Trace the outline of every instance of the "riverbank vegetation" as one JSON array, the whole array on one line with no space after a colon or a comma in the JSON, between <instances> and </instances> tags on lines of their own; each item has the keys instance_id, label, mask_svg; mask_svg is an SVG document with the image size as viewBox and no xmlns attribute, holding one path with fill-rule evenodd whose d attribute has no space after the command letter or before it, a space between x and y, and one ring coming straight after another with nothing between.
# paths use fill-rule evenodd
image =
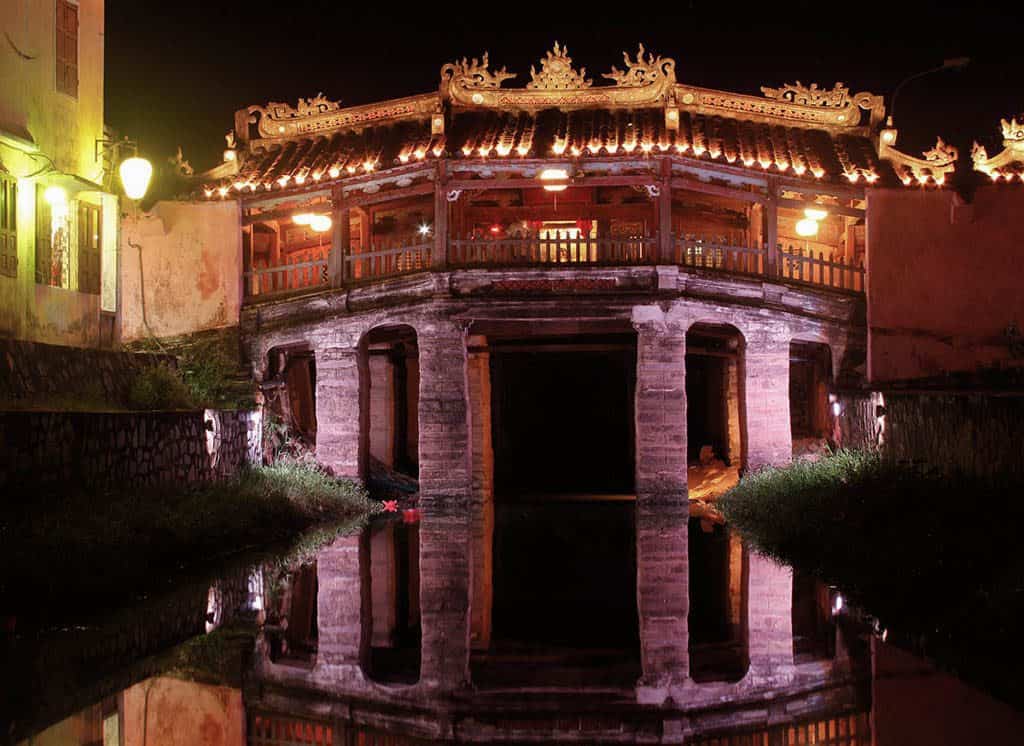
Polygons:
<instances>
[{"instance_id":1,"label":"riverbank vegetation","mask_svg":"<svg viewBox=\"0 0 1024 746\"><path fill-rule=\"evenodd\" d=\"M874 452L839 452L816 462L798 461L784 468L766 469L750 475L718 500L717 505L748 544L771 557L815 575L838 588L889 631L889 639L934 659L943 667L1013 703L1024 703L1024 686L1015 674L1024 662L1024 643L1019 634L1020 619L1024 618L1024 559L1017 549L1017 535L1024 518L1021 484L947 473L918 464L895 463Z\"/></svg>"},{"instance_id":2,"label":"riverbank vegetation","mask_svg":"<svg viewBox=\"0 0 1024 746\"><path fill-rule=\"evenodd\" d=\"M331 477L313 464L295 462L251 468L231 480L193 486L178 485L104 493L84 489L55 495L7 495L0 522L0 601L0 615L52 623L88 608L97 609L166 587L191 573L208 572L212 565L264 551L311 553L340 530L376 509L361 485Z\"/></svg>"}]
</instances>

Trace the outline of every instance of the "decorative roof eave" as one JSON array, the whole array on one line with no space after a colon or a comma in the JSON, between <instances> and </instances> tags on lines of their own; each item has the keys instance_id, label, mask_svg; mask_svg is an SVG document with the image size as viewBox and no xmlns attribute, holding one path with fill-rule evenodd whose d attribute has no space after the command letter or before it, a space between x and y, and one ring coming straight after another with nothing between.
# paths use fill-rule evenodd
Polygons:
<instances>
[{"instance_id":1,"label":"decorative roof eave","mask_svg":"<svg viewBox=\"0 0 1024 746\"><path fill-rule=\"evenodd\" d=\"M955 171L959 153L957 148L944 142L941 137L937 139L936 145L931 149L923 152L923 158L914 157L895 149L898 131L890 125L879 133L879 158L889 161L897 175L905 186L917 185L924 186L931 184L942 187Z\"/></svg>"},{"instance_id":2,"label":"decorative roof eave","mask_svg":"<svg viewBox=\"0 0 1024 746\"><path fill-rule=\"evenodd\" d=\"M1014 118L1009 120L1001 119L1004 149L996 155L989 158L985 147L974 141L971 153L973 165L975 170L988 176L995 183L1001 179L1010 182L1017 178L1024 183L1024 117L1020 123Z\"/></svg>"},{"instance_id":3,"label":"decorative roof eave","mask_svg":"<svg viewBox=\"0 0 1024 746\"><path fill-rule=\"evenodd\" d=\"M778 88L761 87L765 97L738 94L676 83L676 61L648 53L641 44L634 60L624 52L626 70L614 68L602 77L613 81L615 85L594 87L583 70L576 72L566 49L557 43L541 62L541 71L531 68L531 81L523 88L502 88L503 82L517 76L504 68L491 72L487 52L481 57L444 65L441 70L440 97L456 106L534 112L551 107L566 111L590 108L618 109L665 106L667 126L671 128L678 119L677 109L681 107L701 113L777 123L845 130L873 130L882 122L884 115L884 98L867 92L853 94L840 82L831 89L821 89L815 84L806 87L798 81ZM868 126L861 126L861 110L870 112Z\"/></svg>"},{"instance_id":4,"label":"decorative roof eave","mask_svg":"<svg viewBox=\"0 0 1024 746\"><path fill-rule=\"evenodd\" d=\"M282 140L341 130L356 130L375 125L388 124L399 121L431 118L440 111L440 101L436 92L371 104L342 108L339 101L329 102L322 94L308 100L300 98L296 107L285 104L272 102L264 106L250 106L247 110L249 117L248 124L255 124L260 138L251 141L251 146L257 147Z\"/></svg>"},{"instance_id":5,"label":"decorative roof eave","mask_svg":"<svg viewBox=\"0 0 1024 746\"><path fill-rule=\"evenodd\" d=\"M680 107L700 113L770 123L848 131L852 134L862 134L874 129L884 118L883 98L867 92L850 95L848 89L838 82L832 90L820 89L813 83L809 88L797 82L777 89L762 87L765 96L761 97L679 84L675 86L674 98ZM861 109L870 113L868 126L861 125Z\"/></svg>"}]
</instances>

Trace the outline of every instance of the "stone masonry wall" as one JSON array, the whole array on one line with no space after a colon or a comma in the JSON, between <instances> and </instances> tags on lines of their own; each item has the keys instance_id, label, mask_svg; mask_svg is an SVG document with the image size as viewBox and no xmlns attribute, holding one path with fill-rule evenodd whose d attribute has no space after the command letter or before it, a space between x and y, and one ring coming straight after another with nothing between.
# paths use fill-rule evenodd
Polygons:
<instances>
[{"instance_id":1,"label":"stone masonry wall","mask_svg":"<svg viewBox=\"0 0 1024 746\"><path fill-rule=\"evenodd\" d=\"M0 488L9 496L13 490L28 494L37 489L63 489L69 486L96 489L144 487L164 483L193 483L232 476L247 464L261 462L262 423L258 412L208 410L173 412L0 412L0 446L5 456L0 462Z\"/></svg>"},{"instance_id":2,"label":"stone masonry wall","mask_svg":"<svg viewBox=\"0 0 1024 746\"><path fill-rule=\"evenodd\" d=\"M174 358L169 356L78 348L3 338L0 342L0 399L13 403L51 400L55 397L82 397L114 403L126 402L131 381L137 376L139 367L164 362L175 365Z\"/></svg>"}]
</instances>

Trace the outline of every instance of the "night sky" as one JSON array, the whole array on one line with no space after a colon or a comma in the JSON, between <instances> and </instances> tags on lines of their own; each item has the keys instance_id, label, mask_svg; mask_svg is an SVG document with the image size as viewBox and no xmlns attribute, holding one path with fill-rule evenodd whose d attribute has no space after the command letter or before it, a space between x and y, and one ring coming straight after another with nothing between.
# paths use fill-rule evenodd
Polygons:
<instances>
[{"instance_id":1,"label":"night sky","mask_svg":"<svg viewBox=\"0 0 1024 746\"><path fill-rule=\"evenodd\" d=\"M830 87L838 80L857 90L889 95L902 77L941 64L946 57L970 56L973 63L964 71L944 72L910 83L900 95L897 112L901 148L916 154L939 134L965 151L976 136L992 148L999 142L999 117L1024 113L1024 24L1013 2L965 4L783 0L747 6L734 2L682 2L655 4L673 9L647 13L632 3L615 3L622 21L599 16L602 4L569 3L578 12L561 15L547 3L395 4L391 13L371 10L384 4L285 0L272 4L184 0L156 3L108 0L106 30L106 119L120 134L139 140L143 154L161 162L180 146L197 171L216 165L236 109L273 100L291 103L319 92L348 106L435 90L443 63L489 50L492 67L505 66L522 77L508 84L524 85L530 68L556 40L566 43L577 67L584 66L597 85L612 65L622 66L622 51L635 52L638 40L655 53L675 58L680 82L759 95L759 86L799 81ZM481 11L489 7L505 9L500 15Z\"/></svg>"}]
</instances>

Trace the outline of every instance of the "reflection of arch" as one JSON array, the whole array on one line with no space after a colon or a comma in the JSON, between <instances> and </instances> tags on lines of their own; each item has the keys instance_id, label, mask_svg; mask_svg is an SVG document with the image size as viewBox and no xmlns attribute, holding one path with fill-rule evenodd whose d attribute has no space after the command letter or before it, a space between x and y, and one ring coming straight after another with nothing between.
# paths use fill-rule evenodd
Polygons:
<instances>
[{"instance_id":1,"label":"reflection of arch","mask_svg":"<svg viewBox=\"0 0 1024 746\"><path fill-rule=\"evenodd\" d=\"M363 673L369 679L384 683L414 684L420 679L421 649L419 538L417 525L390 521L373 523L361 536L360 556L362 584L362 623Z\"/></svg>"},{"instance_id":2,"label":"reflection of arch","mask_svg":"<svg viewBox=\"0 0 1024 746\"><path fill-rule=\"evenodd\" d=\"M794 662L799 663L815 660L830 659L835 655L836 631L831 616L829 588L815 576L795 568L793 572L792 607L791 615Z\"/></svg>"}]
</instances>

